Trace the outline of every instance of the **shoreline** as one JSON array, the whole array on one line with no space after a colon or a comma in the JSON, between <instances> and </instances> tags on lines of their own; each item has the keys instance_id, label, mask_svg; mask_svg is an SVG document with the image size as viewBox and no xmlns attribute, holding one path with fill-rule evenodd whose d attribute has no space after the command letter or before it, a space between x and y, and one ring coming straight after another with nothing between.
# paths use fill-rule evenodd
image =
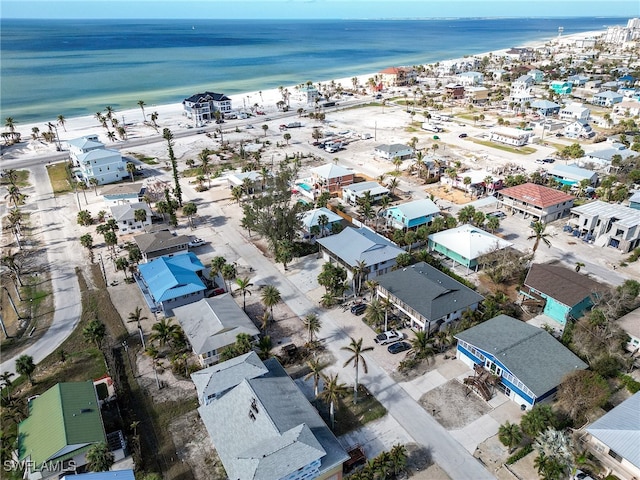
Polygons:
<instances>
[{"instance_id":1,"label":"shoreline","mask_svg":"<svg viewBox=\"0 0 640 480\"><path fill-rule=\"evenodd\" d=\"M175 129L191 122L184 114L182 102L155 105L144 105L145 118L142 117L142 109L138 107L115 111L115 116L129 129L139 126L146 130L146 134L129 136L129 139L157 135L165 128ZM117 147L122 140L110 141L106 136L102 127L93 114L66 118L63 126L53 120L49 120L57 127L60 143L89 134L97 134L106 147ZM278 88L266 89L227 95L232 101L233 111L248 110L255 104L268 115L279 112L275 104L283 98ZM44 121L21 124L19 118L14 117L16 131L21 134L22 141L20 145L23 150L31 150L33 154L42 154L48 145L55 152L55 145L46 143L42 140L31 139L32 128L37 127L41 133L46 131L49 122ZM606 30L594 30L541 40L534 40L520 44L519 47L539 48L549 43L555 44L595 37L604 34ZM352 87L352 78L358 78L358 84L367 89L367 80L380 72L375 72L336 79L318 80L314 85L334 83L349 91ZM297 93L296 84L283 87L290 92L290 113L295 113L298 108L308 108L308 104ZM460 61L466 58L502 55L511 47L423 64L425 66L432 66L438 63L447 63ZM154 111L158 113L159 132L143 124ZM401 90L409 87L395 87ZM3 150L14 150L8 147ZM21 154L30 154L25 151Z\"/></svg>"}]
</instances>

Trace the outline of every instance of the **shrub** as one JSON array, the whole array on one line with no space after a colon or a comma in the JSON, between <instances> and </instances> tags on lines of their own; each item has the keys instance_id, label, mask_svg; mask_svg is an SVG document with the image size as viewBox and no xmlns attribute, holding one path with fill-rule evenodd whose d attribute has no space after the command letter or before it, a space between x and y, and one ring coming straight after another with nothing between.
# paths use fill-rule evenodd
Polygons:
<instances>
[{"instance_id":1,"label":"shrub","mask_svg":"<svg viewBox=\"0 0 640 480\"><path fill-rule=\"evenodd\" d=\"M632 395L640 391L640 382L639 382L635 380L630 376L629 375L619 374L619 376L618 376L622 383Z\"/></svg>"},{"instance_id":2,"label":"shrub","mask_svg":"<svg viewBox=\"0 0 640 480\"><path fill-rule=\"evenodd\" d=\"M531 444L527 444L527 445L509 457L507 459L505 463L508 465L512 464L523 458L534 450Z\"/></svg>"}]
</instances>

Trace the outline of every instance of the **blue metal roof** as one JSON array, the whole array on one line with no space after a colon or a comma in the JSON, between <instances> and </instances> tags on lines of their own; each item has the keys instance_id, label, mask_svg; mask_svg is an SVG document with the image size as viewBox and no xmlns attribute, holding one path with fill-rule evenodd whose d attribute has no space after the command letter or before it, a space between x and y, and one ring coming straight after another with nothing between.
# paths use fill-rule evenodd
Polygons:
<instances>
[{"instance_id":1,"label":"blue metal roof","mask_svg":"<svg viewBox=\"0 0 640 480\"><path fill-rule=\"evenodd\" d=\"M130 469L125 470L116 470L104 472L86 473L74 475L65 476L62 480L135 480L134 472Z\"/></svg>"},{"instance_id":2,"label":"blue metal roof","mask_svg":"<svg viewBox=\"0 0 640 480\"><path fill-rule=\"evenodd\" d=\"M197 273L205 268L198 258L192 252L171 257L161 257L148 263L139 265L139 271L155 301L160 302L201 291L207 289Z\"/></svg>"}]
</instances>

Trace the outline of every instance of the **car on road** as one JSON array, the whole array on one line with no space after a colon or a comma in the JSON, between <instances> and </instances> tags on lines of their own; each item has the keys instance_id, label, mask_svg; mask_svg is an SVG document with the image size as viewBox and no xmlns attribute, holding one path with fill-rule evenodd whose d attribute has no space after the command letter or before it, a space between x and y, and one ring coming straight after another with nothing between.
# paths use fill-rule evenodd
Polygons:
<instances>
[{"instance_id":1,"label":"car on road","mask_svg":"<svg viewBox=\"0 0 640 480\"><path fill-rule=\"evenodd\" d=\"M561 133L556 133L555 136L559 138L559 137L563 137L564 135Z\"/></svg>"},{"instance_id":2,"label":"car on road","mask_svg":"<svg viewBox=\"0 0 640 480\"><path fill-rule=\"evenodd\" d=\"M466 138L468 135L465 133L461 133L459 136L459 138Z\"/></svg>"},{"instance_id":3,"label":"car on road","mask_svg":"<svg viewBox=\"0 0 640 480\"><path fill-rule=\"evenodd\" d=\"M553 163L556 161L552 158L546 158L542 160L544 161L542 162L547 163Z\"/></svg>"},{"instance_id":4,"label":"car on road","mask_svg":"<svg viewBox=\"0 0 640 480\"><path fill-rule=\"evenodd\" d=\"M206 242L203 240L199 238L195 238L188 242L188 247L198 247L204 245Z\"/></svg>"},{"instance_id":5,"label":"car on road","mask_svg":"<svg viewBox=\"0 0 640 480\"><path fill-rule=\"evenodd\" d=\"M350 310L352 314L356 315L356 316L364 314L364 313L366 309L367 305L363 303L353 305Z\"/></svg>"},{"instance_id":6,"label":"car on road","mask_svg":"<svg viewBox=\"0 0 640 480\"><path fill-rule=\"evenodd\" d=\"M433 140L440 140L440 137L438 135L434 135L433 138Z\"/></svg>"},{"instance_id":7,"label":"car on road","mask_svg":"<svg viewBox=\"0 0 640 480\"><path fill-rule=\"evenodd\" d=\"M388 330L377 335L374 340L377 344L383 345L396 342L403 339L403 334L395 330Z\"/></svg>"},{"instance_id":8,"label":"car on road","mask_svg":"<svg viewBox=\"0 0 640 480\"><path fill-rule=\"evenodd\" d=\"M388 352L392 354L396 354L411 349L411 345L407 342L403 341L401 341L392 344L387 347Z\"/></svg>"},{"instance_id":9,"label":"car on road","mask_svg":"<svg viewBox=\"0 0 640 480\"><path fill-rule=\"evenodd\" d=\"M495 211L487 214L488 217L493 217L500 218L498 219L504 218L507 216L504 212L500 211Z\"/></svg>"},{"instance_id":10,"label":"car on road","mask_svg":"<svg viewBox=\"0 0 640 480\"><path fill-rule=\"evenodd\" d=\"M583 471L579 469L577 469L575 474L572 478L572 480L594 480L593 477L592 477Z\"/></svg>"},{"instance_id":11,"label":"car on road","mask_svg":"<svg viewBox=\"0 0 640 480\"><path fill-rule=\"evenodd\" d=\"M252 129L255 127L251 124L249 124L244 128L248 129Z\"/></svg>"},{"instance_id":12,"label":"car on road","mask_svg":"<svg viewBox=\"0 0 640 480\"><path fill-rule=\"evenodd\" d=\"M539 164L543 164L545 163L543 159L537 159L536 158L535 163Z\"/></svg>"}]
</instances>

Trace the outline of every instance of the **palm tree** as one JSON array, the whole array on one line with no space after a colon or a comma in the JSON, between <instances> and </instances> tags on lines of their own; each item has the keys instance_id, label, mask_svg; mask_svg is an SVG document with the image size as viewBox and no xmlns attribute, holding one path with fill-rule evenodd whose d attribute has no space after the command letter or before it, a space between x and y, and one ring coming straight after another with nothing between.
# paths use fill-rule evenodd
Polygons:
<instances>
[{"instance_id":1,"label":"palm tree","mask_svg":"<svg viewBox=\"0 0 640 480\"><path fill-rule=\"evenodd\" d=\"M306 362L307 367L309 368L309 373L304 377L304 381L313 378L314 384L314 396L318 398L318 391L319 381L322 375L322 372L329 364L321 362L314 354L314 357Z\"/></svg>"},{"instance_id":2,"label":"palm tree","mask_svg":"<svg viewBox=\"0 0 640 480\"><path fill-rule=\"evenodd\" d=\"M137 323L137 326L141 341L143 350L147 348L145 344L143 331L141 325L141 320L147 320L147 316L142 316L142 309L136 305L134 312L129 313L127 323L133 323L133 322Z\"/></svg>"},{"instance_id":3,"label":"palm tree","mask_svg":"<svg viewBox=\"0 0 640 480\"><path fill-rule=\"evenodd\" d=\"M352 356L344 363L343 367L345 367L352 363L353 363L355 370L354 397L354 403L357 403L359 368L361 363L365 374L368 373L368 369L367 364L362 354L368 351L372 351L373 347L362 347L363 339L356 340L350 336L350 344L340 349L351 352Z\"/></svg>"},{"instance_id":4,"label":"palm tree","mask_svg":"<svg viewBox=\"0 0 640 480\"><path fill-rule=\"evenodd\" d=\"M330 417L331 427L334 428L335 424L334 420L335 416L335 404L347 394L348 388L345 384L338 382L338 374L333 375L322 375L324 387L322 392L318 396L330 405Z\"/></svg>"},{"instance_id":5,"label":"palm tree","mask_svg":"<svg viewBox=\"0 0 640 480\"><path fill-rule=\"evenodd\" d=\"M263 124L261 128L262 128L264 132L264 136L266 137L268 128L269 128L267 124Z\"/></svg>"},{"instance_id":6,"label":"palm tree","mask_svg":"<svg viewBox=\"0 0 640 480\"><path fill-rule=\"evenodd\" d=\"M136 170L136 167L134 163L132 162L127 162L126 165L126 169L130 176L131 182L135 181L134 180L134 174Z\"/></svg>"},{"instance_id":7,"label":"palm tree","mask_svg":"<svg viewBox=\"0 0 640 480\"><path fill-rule=\"evenodd\" d=\"M533 251L535 253L541 241L550 248L551 244L550 239L549 241L550 234L546 233L545 234L546 224L538 221L532 224L531 226L533 233L526 240L534 240Z\"/></svg>"},{"instance_id":8,"label":"palm tree","mask_svg":"<svg viewBox=\"0 0 640 480\"><path fill-rule=\"evenodd\" d=\"M210 265L210 278L214 278L221 272L222 268L226 263L226 259L224 257L220 256L216 256L211 260Z\"/></svg>"},{"instance_id":9,"label":"palm tree","mask_svg":"<svg viewBox=\"0 0 640 480\"><path fill-rule=\"evenodd\" d=\"M196 204L193 202L188 202L183 205L182 210L183 214L187 216L191 229L194 229L193 218L197 213L198 210Z\"/></svg>"},{"instance_id":10,"label":"palm tree","mask_svg":"<svg viewBox=\"0 0 640 480\"><path fill-rule=\"evenodd\" d=\"M424 359L428 360L429 357L433 357L435 355L435 351L431 342L430 343L428 332L423 330L414 330L413 332L415 336L410 341L412 349L407 353L418 359Z\"/></svg>"},{"instance_id":11,"label":"palm tree","mask_svg":"<svg viewBox=\"0 0 640 480\"><path fill-rule=\"evenodd\" d=\"M166 344L174 343L182 337L182 332L179 325L172 323L171 319L163 318L152 326L152 332L150 339L153 343L157 340L160 346L164 346Z\"/></svg>"},{"instance_id":12,"label":"palm tree","mask_svg":"<svg viewBox=\"0 0 640 480\"><path fill-rule=\"evenodd\" d=\"M141 208L142 209L138 209L134 210L134 221L142 223L146 222L147 218L147 212L145 209Z\"/></svg>"},{"instance_id":13,"label":"palm tree","mask_svg":"<svg viewBox=\"0 0 640 480\"><path fill-rule=\"evenodd\" d=\"M231 288L230 281L234 279L237 273L235 265L227 263L222 266L221 273L223 279L227 284L227 291L231 293Z\"/></svg>"},{"instance_id":14,"label":"palm tree","mask_svg":"<svg viewBox=\"0 0 640 480\"><path fill-rule=\"evenodd\" d=\"M63 128L66 133L66 126L65 128L66 121L65 117L62 115L58 115L57 118L57 124L63 127Z\"/></svg>"},{"instance_id":15,"label":"palm tree","mask_svg":"<svg viewBox=\"0 0 640 480\"><path fill-rule=\"evenodd\" d=\"M253 286L248 277L242 278L236 278L236 283L243 296L243 311L247 312L246 311L246 296L247 294L251 295L251 290L250 292L249 287Z\"/></svg>"},{"instance_id":16,"label":"palm tree","mask_svg":"<svg viewBox=\"0 0 640 480\"><path fill-rule=\"evenodd\" d=\"M316 334L320 331L321 327L321 322L318 316L314 313L309 313L304 317L303 322L307 330L308 338L308 343L311 344L314 342L314 338Z\"/></svg>"},{"instance_id":17,"label":"palm tree","mask_svg":"<svg viewBox=\"0 0 640 480\"><path fill-rule=\"evenodd\" d=\"M260 318L261 324L261 328L263 332L263 334L266 334L267 329L271 316L269 312L265 310Z\"/></svg>"},{"instance_id":18,"label":"palm tree","mask_svg":"<svg viewBox=\"0 0 640 480\"><path fill-rule=\"evenodd\" d=\"M399 444L395 444L389 452L389 459L391 463L391 466L393 473L396 477L405 470L406 466L407 459L407 455L406 446Z\"/></svg>"},{"instance_id":19,"label":"palm tree","mask_svg":"<svg viewBox=\"0 0 640 480\"><path fill-rule=\"evenodd\" d=\"M141 108L143 115L143 122L145 121L146 117L144 109L145 103L143 100L139 100L137 103L137 105Z\"/></svg>"},{"instance_id":20,"label":"palm tree","mask_svg":"<svg viewBox=\"0 0 640 480\"><path fill-rule=\"evenodd\" d=\"M15 367L18 374L27 376L32 386L33 384L33 380L32 375L35 370L35 365L31 356L25 354L17 358L15 363Z\"/></svg>"},{"instance_id":21,"label":"palm tree","mask_svg":"<svg viewBox=\"0 0 640 480\"><path fill-rule=\"evenodd\" d=\"M115 462L115 458L108 445L104 441L93 445L87 450L86 457L88 468L91 472L100 472L109 471Z\"/></svg>"},{"instance_id":22,"label":"palm tree","mask_svg":"<svg viewBox=\"0 0 640 480\"><path fill-rule=\"evenodd\" d=\"M103 340L106 335L106 325L98 319L94 319L87 324L84 328L82 333L86 340L93 342L96 348L100 349L101 344Z\"/></svg>"},{"instance_id":23,"label":"palm tree","mask_svg":"<svg viewBox=\"0 0 640 480\"><path fill-rule=\"evenodd\" d=\"M81 245L88 250L91 262L92 264L94 259L93 250L93 239L91 235L92 234L86 234L82 235L79 240L80 240Z\"/></svg>"},{"instance_id":24,"label":"palm tree","mask_svg":"<svg viewBox=\"0 0 640 480\"><path fill-rule=\"evenodd\" d=\"M12 385L11 377L15 375L13 372L6 371L0 375L0 391L6 391L6 395L5 399L8 400L10 399L10 388ZM316 394L317 397L317 391Z\"/></svg>"},{"instance_id":25,"label":"palm tree","mask_svg":"<svg viewBox=\"0 0 640 480\"><path fill-rule=\"evenodd\" d=\"M523 436L522 431L519 425L515 423L511 423L508 421L499 427L498 437L501 443L510 449L510 454L516 446L522 441Z\"/></svg>"},{"instance_id":26,"label":"palm tree","mask_svg":"<svg viewBox=\"0 0 640 480\"><path fill-rule=\"evenodd\" d=\"M271 356L271 351L273 347L273 344L270 336L264 336L258 341L257 345L259 352L259 357L263 360L265 360Z\"/></svg>"},{"instance_id":27,"label":"palm tree","mask_svg":"<svg viewBox=\"0 0 640 480\"><path fill-rule=\"evenodd\" d=\"M274 319L273 314L273 307L279 303L282 300L280 292L276 286L272 285L266 285L262 290L261 295L261 299L265 307L265 308L269 308L272 320Z\"/></svg>"},{"instance_id":28,"label":"palm tree","mask_svg":"<svg viewBox=\"0 0 640 480\"><path fill-rule=\"evenodd\" d=\"M384 322L385 318L385 310L380 299L373 299L367 306L365 312L365 318L376 328Z\"/></svg>"}]
</instances>

